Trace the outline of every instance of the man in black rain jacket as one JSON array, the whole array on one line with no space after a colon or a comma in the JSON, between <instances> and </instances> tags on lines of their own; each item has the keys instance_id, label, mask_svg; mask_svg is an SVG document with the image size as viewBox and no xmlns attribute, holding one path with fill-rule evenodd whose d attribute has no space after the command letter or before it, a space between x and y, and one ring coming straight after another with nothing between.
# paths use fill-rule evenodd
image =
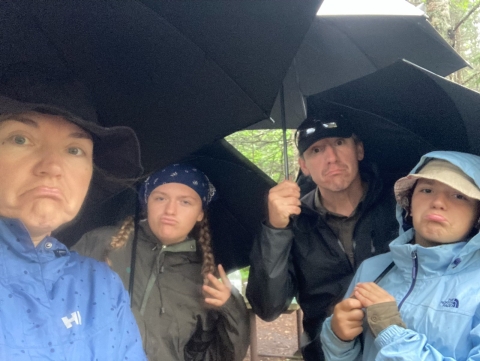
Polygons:
<instances>
[{"instance_id":1,"label":"man in black rain jacket","mask_svg":"<svg viewBox=\"0 0 480 361\"><path fill-rule=\"evenodd\" d=\"M388 243L395 238L398 232L398 224L395 218L395 202L392 190L384 188L374 166L363 162L364 154L363 144L354 133L352 125L345 115L337 112L313 112L298 128L296 138L300 156L299 163L303 173L311 176L317 187L300 199L300 188L293 181L284 181L271 189L268 198L268 217L255 241L251 254L251 265L247 291L247 297L255 313L264 320L272 321L287 309L295 296L304 313L303 323L304 329L302 351L305 361L323 360L319 334L324 320L333 310L334 305L342 299L357 268L366 258L388 251Z\"/></svg>"}]
</instances>

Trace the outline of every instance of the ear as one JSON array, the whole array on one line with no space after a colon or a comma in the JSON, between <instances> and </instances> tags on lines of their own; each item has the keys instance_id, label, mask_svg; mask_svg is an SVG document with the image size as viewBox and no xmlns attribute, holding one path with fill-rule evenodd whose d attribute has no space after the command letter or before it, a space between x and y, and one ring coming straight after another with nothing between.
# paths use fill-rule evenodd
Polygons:
<instances>
[{"instance_id":1,"label":"ear","mask_svg":"<svg viewBox=\"0 0 480 361\"><path fill-rule=\"evenodd\" d=\"M201 222L203 220L204 216L204 211L202 210L199 214L196 220L198 221L196 222Z\"/></svg>"},{"instance_id":2,"label":"ear","mask_svg":"<svg viewBox=\"0 0 480 361\"><path fill-rule=\"evenodd\" d=\"M303 174L306 176L307 176L311 175L306 166L306 163L304 158L300 156L298 159L298 162Z\"/></svg>"},{"instance_id":3,"label":"ear","mask_svg":"<svg viewBox=\"0 0 480 361\"><path fill-rule=\"evenodd\" d=\"M363 142L359 141L356 145L357 159L359 161L363 160L364 158L364 147Z\"/></svg>"}]
</instances>

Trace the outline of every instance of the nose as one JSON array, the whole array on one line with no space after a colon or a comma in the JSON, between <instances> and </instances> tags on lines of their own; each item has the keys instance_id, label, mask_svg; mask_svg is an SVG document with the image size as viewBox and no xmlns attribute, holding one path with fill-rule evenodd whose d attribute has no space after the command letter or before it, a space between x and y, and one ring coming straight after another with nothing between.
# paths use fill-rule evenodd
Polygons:
<instances>
[{"instance_id":1,"label":"nose","mask_svg":"<svg viewBox=\"0 0 480 361\"><path fill-rule=\"evenodd\" d=\"M168 199L165 209L165 213L168 214L175 214L176 212L176 205L175 201L170 199L169 201Z\"/></svg>"},{"instance_id":2,"label":"nose","mask_svg":"<svg viewBox=\"0 0 480 361\"><path fill-rule=\"evenodd\" d=\"M62 159L61 155L54 151L49 149L44 149L37 152L38 160L34 168L34 173L39 176L57 177L61 175L63 171Z\"/></svg>"},{"instance_id":3,"label":"nose","mask_svg":"<svg viewBox=\"0 0 480 361\"><path fill-rule=\"evenodd\" d=\"M436 192L433 196L432 203L432 207L438 209L445 209L446 205L446 198L447 196L442 192Z\"/></svg>"},{"instance_id":4,"label":"nose","mask_svg":"<svg viewBox=\"0 0 480 361\"><path fill-rule=\"evenodd\" d=\"M335 148L330 145L326 145L325 148L324 152L324 156L327 162L332 163L336 162L337 160L337 156Z\"/></svg>"}]
</instances>

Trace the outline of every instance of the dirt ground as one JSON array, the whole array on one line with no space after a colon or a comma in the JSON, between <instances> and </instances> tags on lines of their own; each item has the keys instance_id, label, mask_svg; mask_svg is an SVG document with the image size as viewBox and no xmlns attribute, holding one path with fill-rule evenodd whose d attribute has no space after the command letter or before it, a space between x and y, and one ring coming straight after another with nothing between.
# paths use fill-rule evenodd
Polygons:
<instances>
[{"instance_id":1,"label":"dirt ground","mask_svg":"<svg viewBox=\"0 0 480 361\"><path fill-rule=\"evenodd\" d=\"M289 314L282 314L279 318L272 322L265 322L257 317L256 319L257 329L258 351L260 361L269 361L302 360L299 356L293 358L294 354L298 351L296 313L294 312ZM244 361L250 361L250 349ZM275 355L279 357L266 357L266 355Z\"/></svg>"}]
</instances>

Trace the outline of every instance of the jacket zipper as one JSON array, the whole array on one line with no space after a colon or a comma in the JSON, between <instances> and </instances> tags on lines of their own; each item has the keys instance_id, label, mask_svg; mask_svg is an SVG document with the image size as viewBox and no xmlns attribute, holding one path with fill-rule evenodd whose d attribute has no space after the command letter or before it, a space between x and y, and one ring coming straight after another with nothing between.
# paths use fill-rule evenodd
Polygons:
<instances>
[{"instance_id":1,"label":"jacket zipper","mask_svg":"<svg viewBox=\"0 0 480 361\"><path fill-rule=\"evenodd\" d=\"M400 310L403 304L406 299L411 293L415 285L418 271L418 262L417 253L415 249L411 254L413 264L412 273L412 283L407 293L399 304L398 308L400 312Z\"/></svg>"}]
</instances>

